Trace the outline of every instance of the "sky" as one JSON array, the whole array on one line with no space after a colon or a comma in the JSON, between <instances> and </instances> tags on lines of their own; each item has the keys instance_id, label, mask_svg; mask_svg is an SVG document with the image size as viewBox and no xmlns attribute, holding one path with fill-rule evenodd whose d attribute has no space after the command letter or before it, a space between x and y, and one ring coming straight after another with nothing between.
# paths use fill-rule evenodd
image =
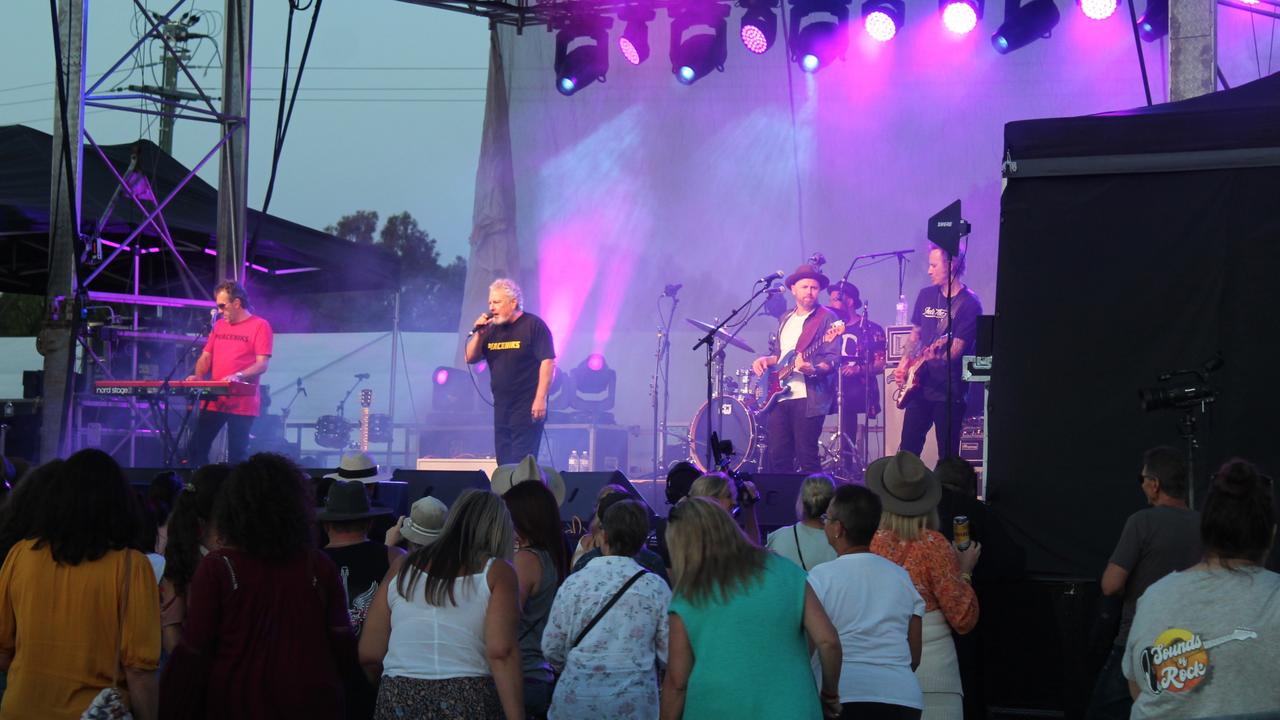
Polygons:
<instances>
[{"instance_id":1,"label":"sky","mask_svg":"<svg viewBox=\"0 0 1280 720\"><path fill-rule=\"evenodd\" d=\"M358 209L375 209L382 217L408 210L438 242L443 261L467 254L487 76L488 30L484 19L390 0L330 0L323 2L299 96L282 155L270 213L319 229ZM0 38L0 124L22 123L50 132L54 110L54 53L48 3L31 0L6 2ZM257 2L254 23L249 191L251 208L260 208L267 187L289 12L287 2ZM91 2L86 59L91 83L116 62L134 42L142 25L130 1ZM193 11L203 14L191 31L215 34L215 39L191 43L193 74L210 95L220 95L220 60L223 1L185 0L174 16ZM126 143L143 137L158 141L158 125L149 117L124 112L90 109L85 126L100 144ZM213 125L179 120L175 127L174 156L190 167L216 142ZM160 85L161 46L150 43L134 55L144 67L112 76L104 88L135 84ZM313 10L295 14L291 66L296 68ZM216 163L210 162L200 175L216 186ZM144 0L142 5L163 13L175 4ZM180 75L179 88L190 88L190 81Z\"/></svg>"}]
</instances>

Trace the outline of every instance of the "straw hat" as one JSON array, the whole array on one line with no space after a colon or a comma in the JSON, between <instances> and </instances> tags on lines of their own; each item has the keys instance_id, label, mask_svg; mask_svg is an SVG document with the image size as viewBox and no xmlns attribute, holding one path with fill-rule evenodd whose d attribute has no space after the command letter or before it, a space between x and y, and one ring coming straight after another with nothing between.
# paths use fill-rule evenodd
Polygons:
<instances>
[{"instance_id":1,"label":"straw hat","mask_svg":"<svg viewBox=\"0 0 1280 720\"><path fill-rule=\"evenodd\" d=\"M535 480L543 482L552 492L558 505L562 505L566 494L566 486L563 477L554 468L538 465L534 456L530 455L518 463L499 466L494 470L491 480L491 488L494 493L502 495L521 482Z\"/></svg>"},{"instance_id":2,"label":"straw hat","mask_svg":"<svg viewBox=\"0 0 1280 720\"><path fill-rule=\"evenodd\" d=\"M364 483L384 482L391 479L394 471L390 468L383 471L368 452L354 451L343 453L337 472L325 474L324 478L328 479L350 481L358 481Z\"/></svg>"}]
</instances>

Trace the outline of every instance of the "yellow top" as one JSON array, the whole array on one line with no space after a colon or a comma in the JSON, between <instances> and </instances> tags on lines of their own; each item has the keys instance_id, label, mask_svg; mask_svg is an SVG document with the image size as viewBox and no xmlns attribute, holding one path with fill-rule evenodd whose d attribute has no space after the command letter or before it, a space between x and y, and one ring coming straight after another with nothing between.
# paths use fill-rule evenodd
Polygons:
<instances>
[{"instance_id":1,"label":"yellow top","mask_svg":"<svg viewBox=\"0 0 1280 720\"><path fill-rule=\"evenodd\" d=\"M23 540L13 547L0 570L0 653L14 654L0 711L0 720L24 718L79 718L101 689L111 686L118 656L125 667L137 670L156 670L161 650L157 583L150 563L143 554L133 550L112 550L99 559L72 566L57 564L48 547L34 548L36 540ZM123 641L118 630L122 584L126 553L131 553ZM119 685L124 692L124 672L119 670Z\"/></svg>"}]
</instances>

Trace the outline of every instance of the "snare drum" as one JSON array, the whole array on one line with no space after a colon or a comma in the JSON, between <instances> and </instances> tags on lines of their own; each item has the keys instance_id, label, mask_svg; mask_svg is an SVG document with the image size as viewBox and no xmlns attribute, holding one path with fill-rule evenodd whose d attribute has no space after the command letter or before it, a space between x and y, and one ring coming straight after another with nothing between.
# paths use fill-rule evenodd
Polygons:
<instances>
[{"instance_id":1,"label":"snare drum","mask_svg":"<svg viewBox=\"0 0 1280 720\"><path fill-rule=\"evenodd\" d=\"M730 396L717 396L711 402L712 413L708 413L708 406L705 402L696 413L689 429L688 444L692 462L699 470L706 472L708 424L721 440L728 440L732 442L734 453L729 465L731 470L738 470L743 464L752 459L763 428L758 428L753 411L741 400Z\"/></svg>"},{"instance_id":2,"label":"snare drum","mask_svg":"<svg viewBox=\"0 0 1280 720\"><path fill-rule=\"evenodd\" d=\"M315 442L322 447L338 449L345 449L349 445L352 424L340 416L334 415L320 416L315 425Z\"/></svg>"}]
</instances>

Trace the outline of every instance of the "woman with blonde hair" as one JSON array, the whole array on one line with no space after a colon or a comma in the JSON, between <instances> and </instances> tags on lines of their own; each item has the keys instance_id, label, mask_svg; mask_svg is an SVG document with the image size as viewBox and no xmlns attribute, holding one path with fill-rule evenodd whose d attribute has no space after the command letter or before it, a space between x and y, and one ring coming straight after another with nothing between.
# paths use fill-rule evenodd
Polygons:
<instances>
[{"instance_id":1,"label":"woman with blonde hair","mask_svg":"<svg viewBox=\"0 0 1280 720\"><path fill-rule=\"evenodd\" d=\"M754 485L748 480L740 483L722 471L705 474L696 479L689 489L688 497L701 497L709 499L721 506L729 515L742 518L741 526L752 543L759 544L761 536L755 504L759 497Z\"/></svg>"},{"instance_id":2,"label":"woman with blonde hair","mask_svg":"<svg viewBox=\"0 0 1280 720\"><path fill-rule=\"evenodd\" d=\"M891 560L906 569L925 604L921 658L916 673L924 698L923 719L963 719L963 696L955 647L950 631L963 635L971 631L977 623L979 611L977 598L971 585L971 573L980 555L980 545L975 541L965 551L957 551L937 529L937 506L942 494L940 482L916 455L902 450L897 455L876 460L867 469L867 487L879 496L883 505L880 526L870 545L871 552Z\"/></svg>"},{"instance_id":3,"label":"woman with blonde hair","mask_svg":"<svg viewBox=\"0 0 1280 720\"><path fill-rule=\"evenodd\" d=\"M438 539L395 562L375 597L359 640L359 658L373 682L381 676L375 718L422 717L524 719L521 656L515 632L519 616L516 573L511 563L514 546L512 519L502 499L489 491L465 490L451 509Z\"/></svg>"},{"instance_id":4,"label":"woman with blonde hair","mask_svg":"<svg viewBox=\"0 0 1280 720\"><path fill-rule=\"evenodd\" d=\"M766 547L781 556L795 563L807 572L819 564L835 559L837 554L828 541L822 518L836 490L833 478L825 473L815 473L806 477L801 485L796 502L797 523L779 529L768 535Z\"/></svg>"},{"instance_id":5,"label":"woman with blonde hair","mask_svg":"<svg viewBox=\"0 0 1280 720\"><path fill-rule=\"evenodd\" d=\"M669 663L661 695L661 719L759 717L815 718L822 714L834 717L839 714L840 639L800 568L750 542L722 507L707 498L691 497L671 509L666 534L673 562L674 596L669 612ZM821 665L821 691L816 687L810 664L809 641L816 647Z\"/></svg>"}]
</instances>

